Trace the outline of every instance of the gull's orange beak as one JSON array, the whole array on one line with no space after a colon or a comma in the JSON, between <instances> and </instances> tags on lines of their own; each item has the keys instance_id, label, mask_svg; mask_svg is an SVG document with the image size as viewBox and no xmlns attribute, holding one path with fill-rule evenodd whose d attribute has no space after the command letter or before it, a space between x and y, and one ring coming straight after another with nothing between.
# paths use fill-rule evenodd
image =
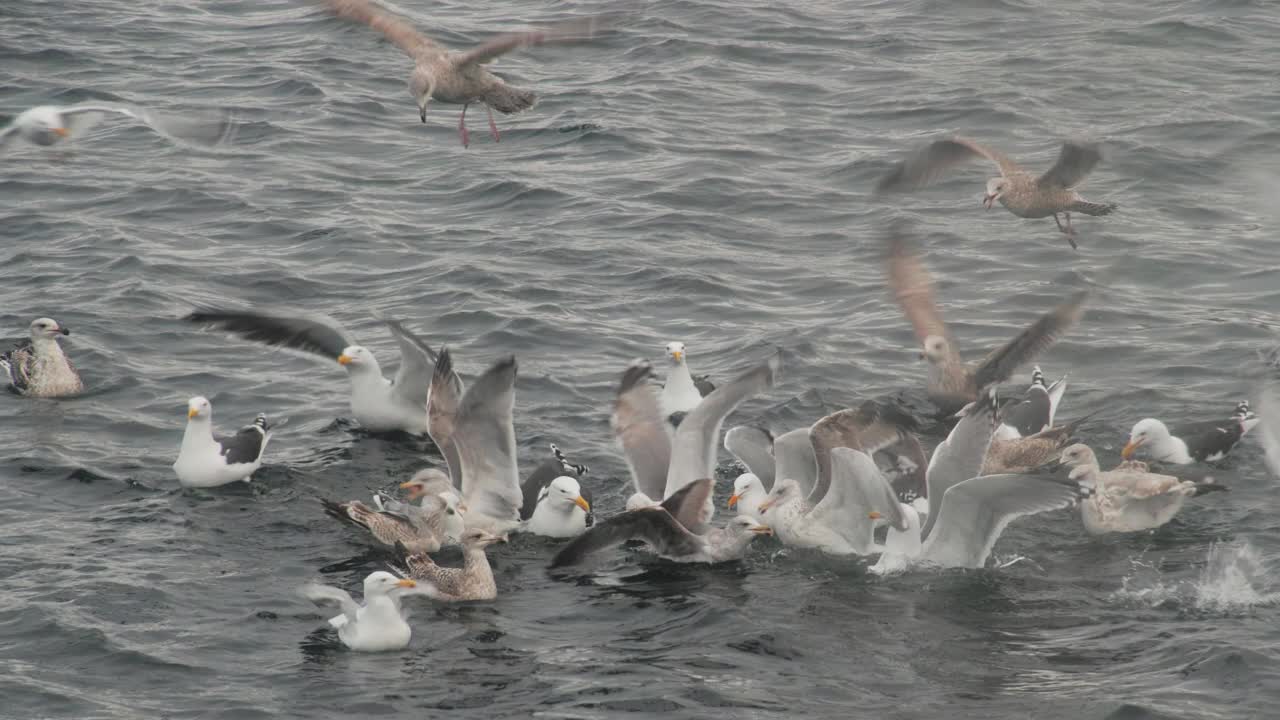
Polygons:
<instances>
[{"instance_id":1,"label":"gull's orange beak","mask_svg":"<svg viewBox=\"0 0 1280 720\"><path fill-rule=\"evenodd\" d=\"M416 588L416 582L411 579L406 578L398 581L397 585L400 587L409 588Z\"/></svg>"},{"instance_id":2,"label":"gull's orange beak","mask_svg":"<svg viewBox=\"0 0 1280 720\"><path fill-rule=\"evenodd\" d=\"M52 130L53 133L63 138L67 137L71 134L68 129L64 127L57 127Z\"/></svg>"},{"instance_id":3,"label":"gull's orange beak","mask_svg":"<svg viewBox=\"0 0 1280 720\"><path fill-rule=\"evenodd\" d=\"M684 354L680 351L673 351L672 356L675 361L680 361Z\"/></svg>"},{"instance_id":4,"label":"gull's orange beak","mask_svg":"<svg viewBox=\"0 0 1280 720\"><path fill-rule=\"evenodd\" d=\"M352 362L352 357L346 354L342 354L338 356L337 361L340 364L345 366Z\"/></svg>"},{"instance_id":5,"label":"gull's orange beak","mask_svg":"<svg viewBox=\"0 0 1280 720\"><path fill-rule=\"evenodd\" d=\"M758 525L749 529L753 533L763 535L773 535L774 533L771 527L764 525Z\"/></svg>"},{"instance_id":6,"label":"gull's orange beak","mask_svg":"<svg viewBox=\"0 0 1280 720\"><path fill-rule=\"evenodd\" d=\"M727 503L727 508L734 509L740 498L740 495L734 494L728 498Z\"/></svg>"},{"instance_id":7,"label":"gull's orange beak","mask_svg":"<svg viewBox=\"0 0 1280 720\"><path fill-rule=\"evenodd\" d=\"M868 518L874 520L878 520L882 518L882 515L877 511L872 510L868 514Z\"/></svg>"},{"instance_id":8,"label":"gull's orange beak","mask_svg":"<svg viewBox=\"0 0 1280 720\"><path fill-rule=\"evenodd\" d=\"M586 512L590 512L590 506L587 500L581 496L578 496L574 501L575 504Z\"/></svg>"},{"instance_id":9,"label":"gull's orange beak","mask_svg":"<svg viewBox=\"0 0 1280 720\"><path fill-rule=\"evenodd\" d=\"M399 488L403 490L408 490L408 498L412 500L416 499L424 493L424 486L420 483L412 481L407 481L400 484Z\"/></svg>"},{"instance_id":10,"label":"gull's orange beak","mask_svg":"<svg viewBox=\"0 0 1280 720\"><path fill-rule=\"evenodd\" d=\"M1123 448L1121 453L1123 460L1128 460L1143 443L1141 440L1130 440Z\"/></svg>"},{"instance_id":11,"label":"gull's orange beak","mask_svg":"<svg viewBox=\"0 0 1280 720\"><path fill-rule=\"evenodd\" d=\"M188 417L189 419L197 417L199 414L199 410L193 407L188 409Z\"/></svg>"}]
</instances>

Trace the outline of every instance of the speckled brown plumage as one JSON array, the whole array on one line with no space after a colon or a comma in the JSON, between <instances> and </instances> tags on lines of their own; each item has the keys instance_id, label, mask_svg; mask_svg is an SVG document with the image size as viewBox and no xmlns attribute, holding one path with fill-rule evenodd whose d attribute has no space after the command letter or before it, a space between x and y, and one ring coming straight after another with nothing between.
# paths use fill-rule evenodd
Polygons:
<instances>
[{"instance_id":1,"label":"speckled brown plumage","mask_svg":"<svg viewBox=\"0 0 1280 720\"><path fill-rule=\"evenodd\" d=\"M435 591L428 590L430 596L440 601L453 602L495 599L497 594L496 583L485 550L488 545L497 542L506 542L506 535L499 536L480 529L469 529L463 535L462 542L464 563L462 568L450 568L438 566L427 554L410 554L405 557L404 561L410 577L414 580L429 584Z\"/></svg>"}]
</instances>

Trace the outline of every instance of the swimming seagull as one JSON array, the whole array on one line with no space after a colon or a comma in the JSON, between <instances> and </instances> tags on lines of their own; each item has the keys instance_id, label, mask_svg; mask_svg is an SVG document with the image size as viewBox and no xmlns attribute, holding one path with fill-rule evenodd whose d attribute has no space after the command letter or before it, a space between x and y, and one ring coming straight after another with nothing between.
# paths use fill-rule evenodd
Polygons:
<instances>
[{"instance_id":1,"label":"swimming seagull","mask_svg":"<svg viewBox=\"0 0 1280 720\"><path fill-rule=\"evenodd\" d=\"M409 89L419 108L421 121L425 124L427 105L431 99L463 106L458 125L462 146L469 146L469 135L465 121L466 108L473 103L485 104L489 127L495 142L500 141L500 135L492 114L493 108L505 114L516 113L532 107L537 99L532 91L513 88L484 67L510 51L536 45L575 42L594 38L602 28L601 18L589 18L570 21L542 30L500 35L467 51L450 51L421 34L405 20L366 0L327 0L327 6L338 17L367 25L380 32L414 60L415 66L409 78Z\"/></svg>"},{"instance_id":2,"label":"swimming seagull","mask_svg":"<svg viewBox=\"0 0 1280 720\"><path fill-rule=\"evenodd\" d=\"M23 396L47 398L72 396L82 392L84 388L81 378L64 353L58 341L58 335L70 335L69 329L50 318L39 318L30 323L30 340L0 355L0 369L7 378L10 390Z\"/></svg>"},{"instance_id":3,"label":"swimming seagull","mask_svg":"<svg viewBox=\"0 0 1280 720\"><path fill-rule=\"evenodd\" d=\"M713 480L704 478L684 486L656 507L645 507L629 510L604 520L563 547L552 560L551 569L580 563L593 554L632 540L644 540L660 557L678 562L718 563L741 559L750 543L758 535L771 534L771 529L746 516L737 516L724 528L711 529L704 534L693 533L685 522L700 518L702 509L712 496Z\"/></svg>"},{"instance_id":4,"label":"swimming seagull","mask_svg":"<svg viewBox=\"0 0 1280 720\"><path fill-rule=\"evenodd\" d=\"M674 341L666 345L667 355L671 360L661 396L664 417L670 425L669 430L673 432L688 413L698 406L704 397L715 389L705 376L695 379L687 366L685 343Z\"/></svg>"},{"instance_id":5,"label":"swimming seagull","mask_svg":"<svg viewBox=\"0 0 1280 720\"><path fill-rule=\"evenodd\" d=\"M1132 428L1128 442L1122 450L1122 458L1128 460L1140 449L1156 461L1178 464L1188 464L1194 462L1211 462L1223 459L1260 420L1251 411L1247 399L1238 403L1231 418L1217 421L1206 421L1184 424L1170 428L1157 418L1146 418L1136 423Z\"/></svg>"},{"instance_id":6,"label":"swimming seagull","mask_svg":"<svg viewBox=\"0 0 1280 720\"><path fill-rule=\"evenodd\" d=\"M252 474L261 466L264 452L271 435L266 416L260 413L252 423L230 437L216 437L212 431L212 406L206 398L197 396L190 399L188 405L188 420L177 459L172 467L183 487L215 487L242 480L249 483Z\"/></svg>"},{"instance_id":7,"label":"swimming seagull","mask_svg":"<svg viewBox=\"0 0 1280 720\"><path fill-rule=\"evenodd\" d=\"M580 534L594 523L590 491L580 485L578 478L589 472L587 466L571 463L557 445L551 443L552 457L545 461L521 485L523 501L519 515L525 523L522 529L527 532L550 537L571 537Z\"/></svg>"},{"instance_id":8,"label":"swimming seagull","mask_svg":"<svg viewBox=\"0 0 1280 720\"><path fill-rule=\"evenodd\" d=\"M394 547L399 543L413 552L435 552L448 543L458 542L464 532L464 521L456 497L449 488L446 494L421 495L421 503L417 506L379 497L376 503L378 508L374 509L358 501L336 502L326 499L320 499L326 513L337 520L362 528L383 546Z\"/></svg>"},{"instance_id":9,"label":"swimming seagull","mask_svg":"<svg viewBox=\"0 0 1280 720\"><path fill-rule=\"evenodd\" d=\"M230 139L233 126L225 120L216 121L195 117L176 118L159 116L142 108L100 104L87 104L64 107L48 105L31 108L21 113L7 126L0 130L0 151L18 140L40 146L50 146L81 134L109 114L124 116L142 123L166 137L209 145L219 144Z\"/></svg>"},{"instance_id":10,"label":"swimming seagull","mask_svg":"<svg viewBox=\"0 0 1280 720\"><path fill-rule=\"evenodd\" d=\"M438 601L452 602L495 599L497 594L496 583L484 548L494 543L507 543L507 536L494 534L478 528L472 528L465 531L461 541L464 563L462 568L450 568L438 566L426 553L410 554L403 546L399 548L409 576L419 583L423 593Z\"/></svg>"},{"instance_id":11,"label":"swimming seagull","mask_svg":"<svg viewBox=\"0 0 1280 720\"><path fill-rule=\"evenodd\" d=\"M936 141L914 153L878 182L876 192L882 193L916 188L930 183L953 165L976 158L984 158L997 166L1002 176L988 180L983 205L989 210L997 200L1013 214L1023 218L1040 218L1052 216L1073 249L1077 249L1069 213L1078 212L1093 216L1106 216L1119 207L1114 203L1096 203L1085 200L1074 190L1103 158L1097 144L1065 141L1055 164L1039 178L1024 170L1005 155L967 138L955 137ZM1065 224L1057 216L1063 213Z\"/></svg>"},{"instance_id":12,"label":"swimming seagull","mask_svg":"<svg viewBox=\"0 0 1280 720\"><path fill-rule=\"evenodd\" d=\"M371 351L355 343L346 330L331 318L315 315L273 315L215 309L201 309L186 316L184 320L231 333L248 340L308 353L341 364L347 371L351 387L350 403L352 414L363 427L374 432L399 430L420 435L428 430L428 395L436 355L427 344L394 319L379 317L399 344L401 362L394 379L389 381L383 376L378 362Z\"/></svg>"},{"instance_id":13,"label":"swimming seagull","mask_svg":"<svg viewBox=\"0 0 1280 720\"><path fill-rule=\"evenodd\" d=\"M991 439L981 472L982 475L993 474L1028 472L1056 457L1062 449L1072 442L1076 432L1082 424L1093 415L1088 415L1061 426L1049 428L1032 435L1010 439L1002 438L998 431Z\"/></svg>"},{"instance_id":14,"label":"swimming seagull","mask_svg":"<svg viewBox=\"0 0 1280 720\"><path fill-rule=\"evenodd\" d=\"M1085 444L1075 444L1063 450L1057 462L1073 468L1071 477L1093 487L1094 493L1082 504L1081 513L1085 529L1092 534L1115 532L1132 532L1156 528L1172 520L1188 498L1229 488L1214 482L1211 478L1200 481L1183 480L1177 477L1147 472L1144 463L1126 462L1111 471L1101 471L1094 452Z\"/></svg>"},{"instance_id":15,"label":"swimming seagull","mask_svg":"<svg viewBox=\"0 0 1280 720\"><path fill-rule=\"evenodd\" d=\"M793 478L783 476L756 510L783 543L790 546L815 548L831 554L870 554L878 549L874 539L875 521L883 519L903 530L905 525L897 495L871 456L878 450L895 443L906 429L902 424L904 416L869 400L856 409L844 410L827 416L815 423L808 433L817 469L817 481L811 493L802 494L800 484Z\"/></svg>"},{"instance_id":16,"label":"swimming seagull","mask_svg":"<svg viewBox=\"0 0 1280 720\"><path fill-rule=\"evenodd\" d=\"M945 413L950 414L975 398L982 389L1007 380L1017 369L1054 345L1058 338L1076 324L1082 315L1088 291L1078 292L976 364L967 364L962 360L957 346L938 309L929 272L901 234L894 232L889 241L888 280L895 297L922 344L921 357L929 362L928 391L930 399Z\"/></svg>"},{"instance_id":17,"label":"swimming seagull","mask_svg":"<svg viewBox=\"0 0 1280 720\"><path fill-rule=\"evenodd\" d=\"M1034 435L1053 426L1057 410L1067 385L1067 375L1061 377L1051 385L1047 385L1043 371L1037 364L1032 371L1032 382L1023 400L1011 406L1006 406L1001 413L1001 423L996 432L996 438L1004 440L1009 440Z\"/></svg>"},{"instance_id":18,"label":"swimming seagull","mask_svg":"<svg viewBox=\"0 0 1280 720\"><path fill-rule=\"evenodd\" d=\"M337 629L340 640L352 650L372 652L402 649L408 645L411 635L411 628L405 620L400 598L413 594L421 594L414 580L399 578L386 571L375 571L363 580L364 605L357 604L347 591L329 586L312 583L301 588L302 595L319 606L330 606L340 608L342 614L330 619L329 624Z\"/></svg>"},{"instance_id":19,"label":"swimming seagull","mask_svg":"<svg viewBox=\"0 0 1280 720\"><path fill-rule=\"evenodd\" d=\"M739 515L744 515L760 521L758 507L767 499L769 490L765 488L759 477L752 473L745 473L738 476L735 480L732 493L726 503L726 507L731 510L736 510Z\"/></svg>"}]
</instances>

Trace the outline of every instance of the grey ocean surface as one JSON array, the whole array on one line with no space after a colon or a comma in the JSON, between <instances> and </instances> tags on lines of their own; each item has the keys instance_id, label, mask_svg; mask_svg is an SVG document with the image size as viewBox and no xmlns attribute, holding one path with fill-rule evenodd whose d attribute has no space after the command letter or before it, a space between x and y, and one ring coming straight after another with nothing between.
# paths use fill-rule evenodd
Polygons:
<instances>
[{"instance_id":1,"label":"grey ocean surface","mask_svg":"<svg viewBox=\"0 0 1280 720\"><path fill-rule=\"evenodd\" d=\"M622 5L629 14L610 37L578 47L541 47L502 57L495 70L541 95L534 111L498 119L503 141L495 145L474 107L470 150L457 142L457 106L432 104L424 126L404 85L410 61L370 29L342 22L307 1L40 0L0 2L0 123L29 106L96 100L131 102L178 114L232 107L241 126L232 143L212 150L179 145L112 117L64 148L23 148L0 156L0 328L18 338L32 318L49 314L74 329L65 345L91 390L62 402L0 398L0 718L507 717L920 717L1173 719L1274 717L1280 697L1280 521L1259 446L1250 438L1213 474L1232 489L1196 500L1160 531L1090 540L1070 511L1016 521L995 547L1007 568L869 576L863 563L758 542L740 565L677 567L628 548L567 577L544 571L558 543L525 535L495 549L498 601L466 607L415 606L410 649L377 655L348 652L295 588L315 578L352 590L388 558L324 515L315 497L361 498L441 459L424 439L364 434L349 419L343 370L179 323L192 305L289 306L336 316L391 366L396 346L371 312L400 316L434 345L449 344L467 376L509 352L519 356L516 423L522 470L531 470L554 441L584 464L602 516L621 510L630 481L607 424L616 380L634 357L660 362L666 341L686 341L692 368L722 380L779 347L785 352L784 380L730 418L786 431L865 398L921 391L924 375L912 333L884 286L880 232L895 217L916 223L948 318L971 356L1001 342L1075 288L1098 286L1083 323L1040 361L1050 378L1071 372L1061 419L1096 412L1082 434L1109 464L1138 418L1216 419L1249 393L1255 350L1272 346L1280 298L1279 10L1273 1L1077 2L958 0L780 2L667 0ZM1110 218L1076 218L1081 251L1072 252L1049 219L1027 221L979 204L989 169L974 162L932 189L884 204L870 197L875 179L909 148L953 131L986 140L1032 168L1049 166L1066 136L1102 139L1110 154L1084 187L1088 198L1121 203ZM190 395L210 397L219 429L233 430L259 411L284 419L253 485L183 492L171 473ZM449 45L619 6L587 1L476 3L399 0L418 27ZM721 507L734 469L722 452Z\"/></svg>"}]
</instances>

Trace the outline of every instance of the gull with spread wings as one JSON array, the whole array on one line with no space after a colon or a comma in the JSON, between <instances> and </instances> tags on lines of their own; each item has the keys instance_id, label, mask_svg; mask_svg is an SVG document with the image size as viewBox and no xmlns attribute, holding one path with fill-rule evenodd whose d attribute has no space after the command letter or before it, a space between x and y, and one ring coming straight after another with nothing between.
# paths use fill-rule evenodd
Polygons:
<instances>
[{"instance_id":1,"label":"gull with spread wings","mask_svg":"<svg viewBox=\"0 0 1280 720\"><path fill-rule=\"evenodd\" d=\"M421 121L425 124L427 105L431 99L463 106L458 126L463 147L469 146L469 135L465 122L465 113L469 104L480 103L486 107L490 130L495 142L501 139L492 114L493 108L507 115L531 108L537 99L532 91L512 87L484 67L504 54L520 48L546 44L574 42L594 38L601 28L602 19L594 17L564 22L543 30L503 34L466 51L450 51L417 31L405 20L392 14L369 0L327 0L326 6L340 18L365 24L381 33L413 59L415 66L409 78L409 88L419 108Z\"/></svg>"},{"instance_id":2,"label":"gull with spread wings","mask_svg":"<svg viewBox=\"0 0 1280 720\"><path fill-rule=\"evenodd\" d=\"M888 281L894 295L922 344L921 357L929 362L928 393L931 401L949 415L977 398L979 392L989 386L1008 380L1017 369L1051 347L1059 337L1077 323L1083 313L1087 290L1076 293L976 364L964 363L957 346L942 318L935 299L932 278L917 254L901 234L894 232L889 240Z\"/></svg>"},{"instance_id":3,"label":"gull with spread wings","mask_svg":"<svg viewBox=\"0 0 1280 720\"><path fill-rule=\"evenodd\" d=\"M898 165L877 184L877 193L905 190L929 184L951 166L977 158L983 158L996 165L1002 175L987 181L983 204L989 210L997 200L1014 215L1024 218L1041 218L1052 216L1073 249L1077 249L1070 217L1072 211L1094 216L1108 215L1118 207L1115 203L1096 203L1085 200L1075 190L1102 159L1102 153L1096 144L1065 141L1055 164L1042 175L1036 176L1026 171L1002 153L964 137L954 137L936 141L915 152L906 160ZM1063 213L1065 224L1057 216Z\"/></svg>"}]
</instances>

